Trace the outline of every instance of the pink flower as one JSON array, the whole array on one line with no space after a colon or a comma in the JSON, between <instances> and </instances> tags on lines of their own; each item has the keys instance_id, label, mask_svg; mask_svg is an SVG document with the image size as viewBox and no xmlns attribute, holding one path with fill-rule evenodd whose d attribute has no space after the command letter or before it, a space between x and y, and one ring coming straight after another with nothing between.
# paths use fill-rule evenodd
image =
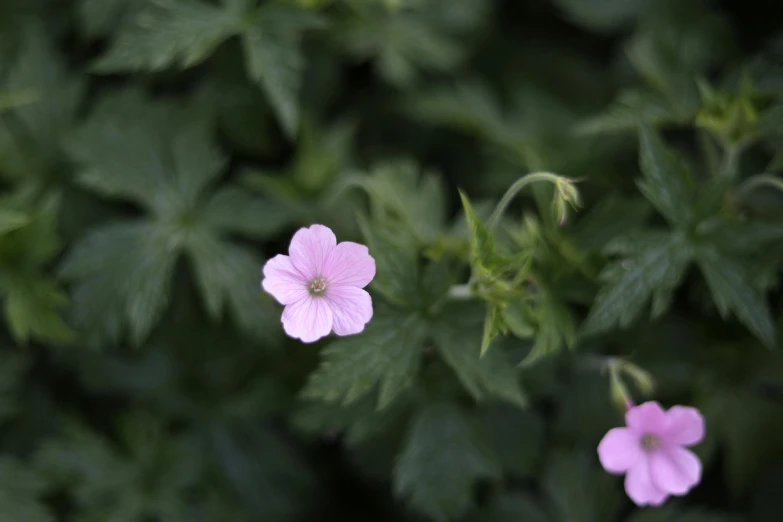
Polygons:
<instances>
[{"instance_id":1,"label":"pink flower","mask_svg":"<svg viewBox=\"0 0 783 522\"><path fill-rule=\"evenodd\" d=\"M371 296L363 288L374 278L376 270L375 263L366 246L351 242L337 244L335 235L328 227L316 224L308 228L302 228L294 234L289 247L289 256L278 255L267 261L263 269L262 288L285 306L282 316L283 329L290 336L311 343L333 332L341 336L356 334L362 331L373 315Z\"/></svg>"},{"instance_id":2,"label":"pink flower","mask_svg":"<svg viewBox=\"0 0 783 522\"><path fill-rule=\"evenodd\" d=\"M671 495L682 496L700 481L702 470L701 462L694 453L684 448L698 443L704 438L705 428L704 419L696 408L675 405L666 412L655 400L629 408L626 414L626 428L614 428L607 433L598 446L598 456L605 470L614 474L625 474L625 491L638 506L648 505L659 506Z\"/></svg>"}]
</instances>

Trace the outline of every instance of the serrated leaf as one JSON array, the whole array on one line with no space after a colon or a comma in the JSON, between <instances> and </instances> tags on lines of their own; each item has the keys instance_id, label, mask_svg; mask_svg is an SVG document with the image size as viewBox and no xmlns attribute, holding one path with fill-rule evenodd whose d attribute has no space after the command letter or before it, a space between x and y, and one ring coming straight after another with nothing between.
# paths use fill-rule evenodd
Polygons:
<instances>
[{"instance_id":1,"label":"serrated leaf","mask_svg":"<svg viewBox=\"0 0 783 522\"><path fill-rule=\"evenodd\" d=\"M423 171L412 161L401 161L382 164L373 168L369 175L353 181L366 190L370 198L373 217L378 220L393 219L398 221L411 232L421 244L427 244L435 240L444 227L446 213L444 197L444 189L441 179L434 173Z\"/></svg>"},{"instance_id":2,"label":"serrated leaf","mask_svg":"<svg viewBox=\"0 0 783 522\"><path fill-rule=\"evenodd\" d=\"M650 296L654 295L657 303L656 315L662 312L662 305L670 294L678 285L691 259L690 247L682 240L664 233L642 235L631 245L624 245L622 250L631 250L630 256L623 260L614 262L605 268L601 275L605 283L596 296L594 303L582 327L582 335L590 335L605 331L615 326L626 328L638 315Z\"/></svg>"},{"instance_id":3,"label":"serrated leaf","mask_svg":"<svg viewBox=\"0 0 783 522\"><path fill-rule=\"evenodd\" d=\"M247 27L242 36L246 65L250 77L260 85L266 94L281 126L287 136L291 139L295 138L298 132L300 115L299 100L305 66L305 58L300 48L302 35L305 30L319 25L319 19L311 13L277 2L272 2L261 7L253 16L254 23Z\"/></svg>"},{"instance_id":4,"label":"serrated leaf","mask_svg":"<svg viewBox=\"0 0 783 522\"><path fill-rule=\"evenodd\" d=\"M419 303L419 277L418 254L415 242L406 230L386 222L375 222L371 224L364 219L360 219L359 224L368 247L376 262L376 276L371 283L371 287L391 303L407 307L417 307Z\"/></svg>"},{"instance_id":5,"label":"serrated leaf","mask_svg":"<svg viewBox=\"0 0 783 522\"><path fill-rule=\"evenodd\" d=\"M741 255L758 253L762 249L783 238L783 224L722 219L713 222L711 231L705 234L705 240L725 252L733 252Z\"/></svg>"},{"instance_id":6,"label":"serrated leaf","mask_svg":"<svg viewBox=\"0 0 783 522\"><path fill-rule=\"evenodd\" d=\"M225 160L213 141L208 119L194 108L148 101L140 90L130 89L108 96L101 100L88 120L74 135L69 144L69 150L82 168L78 179L84 186L108 196L129 200L159 214L170 214L196 204L201 191L221 172Z\"/></svg>"},{"instance_id":7,"label":"serrated leaf","mask_svg":"<svg viewBox=\"0 0 783 522\"><path fill-rule=\"evenodd\" d=\"M0 128L0 156L2 160L0 171L13 179L30 180L40 184L61 177L62 140L72 127L85 87L82 77L72 73L66 65L68 61L59 54L50 40L47 31L36 24L24 25L22 45L5 78L3 88L12 92L28 93L36 97L29 103L21 104L0 114L2 121Z\"/></svg>"},{"instance_id":8,"label":"serrated leaf","mask_svg":"<svg viewBox=\"0 0 783 522\"><path fill-rule=\"evenodd\" d=\"M438 352L452 369L468 392L478 401L494 399L500 399L520 407L525 406L527 401L519 385L514 367L507 359L502 350L490 350L482 356L480 353L483 315L481 307L471 303L453 305L444 309L441 316L433 321L431 335L435 341Z\"/></svg>"},{"instance_id":9,"label":"serrated leaf","mask_svg":"<svg viewBox=\"0 0 783 522\"><path fill-rule=\"evenodd\" d=\"M25 344L33 338L57 344L70 342L75 338L75 334L66 324L60 316L60 310L69 302L66 296L56 285L54 281L34 276L10 277L5 290L5 313L10 332L17 342Z\"/></svg>"},{"instance_id":10,"label":"serrated leaf","mask_svg":"<svg viewBox=\"0 0 783 522\"><path fill-rule=\"evenodd\" d=\"M332 342L323 351L323 361L317 371L311 375L303 392L303 397L350 404L378 387L378 409L385 408L406 388L411 385L418 371L427 330L424 322L419 316L390 312L378 312L361 334Z\"/></svg>"},{"instance_id":11,"label":"serrated leaf","mask_svg":"<svg viewBox=\"0 0 783 522\"><path fill-rule=\"evenodd\" d=\"M271 319L278 314L267 300L263 300L258 286L252 283L258 280L259 268L264 264L248 249L223 240L205 230L194 230L189 233L183 248L192 264L198 286L208 313L214 320L219 320L228 307L241 327L262 339L270 339L270 332L276 332L279 324Z\"/></svg>"},{"instance_id":12,"label":"serrated leaf","mask_svg":"<svg viewBox=\"0 0 783 522\"><path fill-rule=\"evenodd\" d=\"M645 124L641 124L639 133L640 145L640 166L645 180L638 185L646 197L671 224L680 227L687 227L692 219L693 191L688 173L684 166L672 152L668 150L655 131Z\"/></svg>"},{"instance_id":13,"label":"serrated leaf","mask_svg":"<svg viewBox=\"0 0 783 522\"><path fill-rule=\"evenodd\" d=\"M70 251L61 268L61 275L68 280L78 282L75 295L75 319L79 325L90 330L96 329L116 338L119 323L127 320L134 343L138 344L146 337L168 304L170 283L178 253L177 249L172 249L167 231L148 221L139 221L106 225L93 231Z\"/></svg>"},{"instance_id":14,"label":"serrated leaf","mask_svg":"<svg viewBox=\"0 0 783 522\"><path fill-rule=\"evenodd\" d=\"M636 228L640 227L649 215L651 210L646 201L640 198L628 199L610 195L598 202L578 221L572 229L571 234L576 244L583 249L600 250L617 237L629 234Z\"/></svg>"},{"instance_id":15,"label":"serrated leaf","mask_svg":"<svg viewBox=\"0 0 783 522\"><path fill-rule=\"evenodd\" d=\"M437 521L455 520L471 506L471 489L476 479L499 478L501 472L495 458L480 437L472 420L455 405L448 403L434 403L425 405L414 418L404 447L398 458L394 471L394 488L397 495L406 497L413 508Z\"/></svg>"},{"instance_id":16,"label":"serrated leaf","mask_svg":"<svg viewBox=\"0 0 783 522\"><path fill-rule=\"evenodd\" d=\"M471 248L471 264L483 265L486 260L494 253L494 238L489 232L486 226L477 216L469 200L465 194L460 191L460 196L467 224Z\"/></svg>"},{"instance_id":17,"label":"serrated leaf","mask_svg":"<svg viewBox=\"0 0 783 522\"><path fill-rule=\"evenodd\" d=\"M579 124L576 129L578 133L586 135L630 131L636 130L640 124L659 126L669 124L686 124L687 119L676 113L667 99L661 94L644 90L628 90L620 93L617 99L600 113L587 119Z\"/></svg>"},{"instance_id":18,"label":"serrated leaf","mask_svg":"<svg viewBox=\"0 0 783 522\"><path fill-rule=\"evenodd\" d=\"M117 35L108 51L96 61L93 67L95 71L103 73L144 70L157 71L172 66L183 68L192 67L207 58L219 44L239 30L240 24L234 13L224 11L200 0L149 0L143 9Z\"/></svg>"},{"instance_id":19,"label":"serrated leaf","mask_svg":"<svg viewBox=\"0 0 783 522\"><path fill-rule=\"evenodd\" d=\"M460 64L466 53L462 39L479 25L489 9L486 3L475 0L461 0L445 3L427 0L423 1L409 2L402 8L378 2L351 1L346 4L340 13L334 33L337 40L352 55L361 60L371 60L382 77L387 81L398 86L407 86L417 81L420 76L429 71L447 71Z\"/></svg>"},{"instance_id":20,"label":"serrated leaf","mask_svg":"<svg viewBox=\"0 0 783 522\"><path fill-rule=\"evenodd\" d=\"M484 356L494 339L499 336L507 333L508 329L503 309L499 306L489 305L485 318L481 343L479 352L480 356Z\"/></svg>"},{"instance_id":21,"label":"serrated leaf","mask_svg":"<svg viewBox=\"0 0 783 522\"><path fill-rule=\"evenodd\" d=\"M705 247L697 249L696 256L697 262L706 280L716 306L724 318L731 311L760 341L771 349L775 344L775 330L771 314L761 291L754 286L751 278L742 263L714 248Z\"/></svg>"},{"instance_id":22,"label":"serrated leaf","mask_svg":"<svg viewBox=\"0 0 783 522\"><path fill-rule=\"evenodd\" d=\"M67 421L63 435L47 441L36 454L37 467L55 484L65 486L68 497L87 520L121 520L127 522L142 522L146 520L164 518L173 522L186 522L192 519L186 494L199 480L203 463L201 449L195 439L188 434L177 434L166 430L159 420L149 415L133 412L120 419L120 445L82 426Z\"/></svg>"},{"instance_id":23,"label":"serrated leaf","mask_svg":"<svg viewBox=\"0 0 783 522\"><path fill-rule=\"evenodd\" d=\"M30 466L25 465L18 461L9 457L3 457L0 461L0 519L12 522L54 522L55 518L50 512L44 501L47 485L45 479Z\"/></svg>"}]
</instances>

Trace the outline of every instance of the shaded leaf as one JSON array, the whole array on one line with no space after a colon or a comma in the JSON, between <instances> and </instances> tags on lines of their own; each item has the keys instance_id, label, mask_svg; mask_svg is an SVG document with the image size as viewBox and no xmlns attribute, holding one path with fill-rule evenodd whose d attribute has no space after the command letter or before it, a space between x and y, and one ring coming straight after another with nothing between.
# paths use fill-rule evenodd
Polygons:
<instances>
[{"instance_id":1,"label":"shaded leaf","mask_svg":"<svg viewBox=\"0 0 783 522\"><path fill-rule=\"evenodd\" d=\"M480 322L482 317L475 305L454 305L444 309L443 316L433 322L431 334L435 341L438 352L455 373L467 391L477 400L502 399L518 406L525 406L526 399L518 383L516 374L502 350L490 350L482 356L480 352L482 331Z\"/></svg>"},{"instance_id":2,"label":"shaded leaf","mask_svg":"<svg viewBox=\"0 0 783 522\"><path fill-rule=\"evenodd\" d=\"M620 493L616 488L616 479L599 468L594 454L580 451L559 451L550 455L543 477L543 487L552 509L555 520L566 522L601 522L614 519L620 506Z\"/></svg>"},{"instance_id":3,"label":"shaded leaf","mask_svg":"<svg viewBox=\"0 0 783 522\"><path fill-rule=\"evenodd\" d=\"M45 479L30 466L26 466L17 460L4 456L0 461L0 519L9 521L40 522L54 522L55 518L49 510L44 501L47 485Z\"/></svg>"},{"instance_id":4,"label":"shaded leaf","mask_svg":"<svg viewBox=\"0 0 783 522\"><path fill-rule=\"evenodd\" d=\"M406 497L413 508L435 520L444 521L457 518L470 508L472 486L477 479L500 477L500 467L480 436L471 420L456 405L448 403L432 403L424 406L413 419L404 448L398 458L394 471L394 488L397 495Z\"/></svg>"},{"instance_id":5,"label":"shaded leaf","mask_svg":"<svg viewBox=\"0 0 783 522\"><path fill-rule=\"evenodd\" d=\"M672 152L668 151L658 135L648 125L641 125L640 130L640 166L645 179L639 185L646 198L673 224L680 227L688 226L692 217L693 194L688 173Z\"/></svg>"},{"instance_id":6,"label":"shaded leaf","mask_svg":"<svg viewBox=\"0 0 783 522\"><path fill-rule=\"evenodd\" d=\"M361 334L334 341L324 349L322 362L318 370L311 375L303 392L303 397L350 404L378 386L378 409L386 407L407 387L412 384L419 369L426 332L426 326L422 319L414 315L405 315L395 312L379 312Z\"/></svg>"},{"instance_id":7,"label":"shaded leaf","mask_svg":"<svg viewBox=\"0 0 783 522\"><path fill-rule=\"evenodd\" d=\"M649 298L654 297L654 316L658 316L666 309L672 292L677 287L692 256L689 246L680 238L663 233L649 233L641 235L629 244L615 245L628 253L628 258L613 262L605 268L601 275L605 283L596 296L595 301L582 327L582 335L589 335L605 331L615 326L622 328L628 327L638 315Z\"/></svg>"},{"instance_id":8,"label":"shaded leaf","mask_svg":"<svg viewBox=\"0 0 783 522\"><path fill-rule=\"evenodd\" d=\"M104 73L141 70L160 70L172 66L184 68L191 67L201 62L211 54L219 44L239 30L239 21L233 13L222 10L200 0L149 0L143 9L117 35L108 51L96 61L93 67L96 71Z\"/></svg>"},{"instance_id":9,"label":"shaded leaf","mask_svg":"<svg viewBox=\"0 0 783 522\"><path fill-rule=\"evenodd\" d=\"M723 317L727 316L730 311L761 341L768 347L773 347L775 343L775 330L771 315L762 292L753 285L751 277L747 272L744 265L737 260L720 252L714 248L706 247L696 250L696 259L710 289L715 304Z\"/></svg>"}]
</instances>

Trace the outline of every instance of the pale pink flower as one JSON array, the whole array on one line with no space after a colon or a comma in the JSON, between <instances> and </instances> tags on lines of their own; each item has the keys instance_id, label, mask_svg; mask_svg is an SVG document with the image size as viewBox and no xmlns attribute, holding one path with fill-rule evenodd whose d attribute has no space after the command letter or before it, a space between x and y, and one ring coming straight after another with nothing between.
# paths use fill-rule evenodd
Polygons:
<instances>
[{"instance_id":1,"label":"pale pink flower","mask_svg":"<svg viewBox=\"0 0 783 522\"><path fill-rule=\"evenodd\" d=\"M655 400L630 407L626 413L626 428L612 428L604 437L598 446L598 455L603 468L614 474L625 474L625 491L638 506L648 505L659 506L671 495L680 496L684 495L701 480L702 466L697 456L685 447L695 445L703 439L705 431L704 419L698 410L692 407L673 406L666 412Z\"/></svg>"},{"instance_id":2,"label":"pale pink flower","mask_svg":"<svg viewBox=\"0 0 783 522\"><path fill-rule=\"evenodd\" d=\"M342 242L337 244L335 235L328 227L316 224L308 228L302 228L294 234L289 247L289 255L278 255L268 260L263 269L262 288L285 306L282 316L282 324L287 334L308 344L328 335L331 331L340 336L356 334L362 331L373 315L371 296L363 288L374 278L376 270L375 263L366 246L352 242Z\"/></svg>"}]
</instances>

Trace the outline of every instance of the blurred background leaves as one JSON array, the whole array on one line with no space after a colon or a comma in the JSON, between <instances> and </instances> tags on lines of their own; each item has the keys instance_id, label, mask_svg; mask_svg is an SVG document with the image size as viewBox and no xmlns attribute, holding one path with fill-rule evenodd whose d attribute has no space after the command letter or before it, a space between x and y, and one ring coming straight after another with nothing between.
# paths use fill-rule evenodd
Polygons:
<instances>
[{"instance_id":1,"label":"blurred background leaves","mask_svg":"<svg viewBox=\"0 0 783 522\"><path fill-rule=\"evenodd\" d=\"M781 190L782 5L775 1L583 0L450 0L7 0L0 3L0 418L0 522L353 521L703 522L778 519L783 455L783 362L780 352L783 197ZM618 356L651 373L654 392L626 382L635 399L697 405L706 417L708 437L696 450L705 465L703 481L689 496L657 509L636 509L622 492L622 480L601 470L594 446L623 416L613 403L606 361ZM264 260L286 251L293 232L314 222L331 226L339 239L367 243L379 269L371 286L375 316L363 334L304 345L283 337L279 306L258 287ZM567 190L579 190L580 209L565 204L560 185L537 183L518 195L487 237L487 220L504 191L523 175L544 170L568 178ZM479 299L469 299L477 273L486 284Z\"/></svg>"}]
</instances>

